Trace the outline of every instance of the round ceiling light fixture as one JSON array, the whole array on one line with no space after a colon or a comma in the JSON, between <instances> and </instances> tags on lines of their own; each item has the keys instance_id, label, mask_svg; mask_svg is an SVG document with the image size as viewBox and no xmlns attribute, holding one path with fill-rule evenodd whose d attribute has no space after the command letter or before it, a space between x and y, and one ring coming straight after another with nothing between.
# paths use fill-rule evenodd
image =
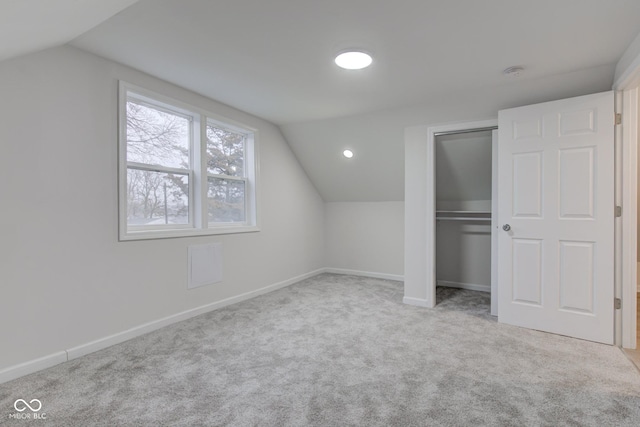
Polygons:
<instances>
[{"instance_id":1,"label":"round ceiling light fixture","mask_svg":"<svg viewBox=\"0 0 640 427\"><path fill-rule=\"evenodd\" d=\"M504 70L503 71L503 75L514 78L520 77L523 73L524 72L524 68L520 66L511 66L513 67L509 67Z\"/></svg>"},{"instance_id":2,"label":"round ceiling light fixture","mask_svg":"<svg viewBox=\"0 0 640 427\"><path fill-rule=\"evenodd\" d=\"M344 157L349 159L353 157L354 155L354 154L351 150L347 149L346 148L343 152L343 155Z\"/></svg>"},{"instance_id":3,"label":"round ceiling light fixture","mask_svg":"<svg viewBox=\"0 0 640 427\"><path fill-rule=\"evenodd\" d=\"M344 69L353 70L357 70L365 68L371 65L372 61L372 57L368 53L358 50L349 50L340 53L336 56L335 61L336 65Z\"/></svg>"}]
</instances>

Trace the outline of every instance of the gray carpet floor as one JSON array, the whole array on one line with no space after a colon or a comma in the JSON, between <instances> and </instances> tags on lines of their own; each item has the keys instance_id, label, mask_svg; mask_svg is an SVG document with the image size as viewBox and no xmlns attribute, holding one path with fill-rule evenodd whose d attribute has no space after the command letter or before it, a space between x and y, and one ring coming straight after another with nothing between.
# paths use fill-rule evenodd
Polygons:
<instances>
[{"instance_id":1,"label":"gray carpet floor","mask_svg":"<svg viewBox=\"0 0 640 427\"><path fill-rule=\"evenodd\" d=\"M403 283L367 278L323 274L284 289L185 321L58 366L0 385L0 425L118 426L198 425L217 426L640 426L640 374L618 348L500 324L489 314L489 294L444 288L438 289L439 306L431 310L402 304ZM16 398L40 398L47 421L9 419Z\"/></svg>"}]
</instances>

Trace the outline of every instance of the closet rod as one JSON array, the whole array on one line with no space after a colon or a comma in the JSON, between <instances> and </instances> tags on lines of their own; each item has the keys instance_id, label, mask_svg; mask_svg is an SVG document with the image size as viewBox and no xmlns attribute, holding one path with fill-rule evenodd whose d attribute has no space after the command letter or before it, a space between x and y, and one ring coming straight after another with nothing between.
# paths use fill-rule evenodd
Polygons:
<instances>
[{"instance_id":1,"label":"closet rod","mask_svg":"<svg viewBox=\"0 0 640 427\"><path fill-rule=\"evenodd\" d=\"M446 131L434 133L434 137L449 135L461 134L485 131L497 130L499 126L493 126L489 127L483 128L468 129L462 130Z\"/></svg>"}]
</instances>

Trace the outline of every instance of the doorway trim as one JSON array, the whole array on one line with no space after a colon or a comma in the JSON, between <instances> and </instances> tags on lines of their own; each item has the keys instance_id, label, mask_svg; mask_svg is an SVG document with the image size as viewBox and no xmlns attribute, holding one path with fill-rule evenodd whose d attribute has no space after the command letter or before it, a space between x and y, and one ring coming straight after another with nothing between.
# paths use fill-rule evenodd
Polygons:
<instances>
[{"instance_id":1,"label":"doorway trim","mask_svg":"<svg viewBox=\"0 0 640 427\"><path fill-rule=\"evenodd\" d=\"M498 119L493 119L481 121L455 123L444 125L427 127L426 162L426 259L425 265L426 269L426 306L432 308L436 306L436 226L435 222L436 200L435 142L437 135L447 133L460 133L470 131L494 130L498 125ZM492 297L492 314L497 315L497 299L494 305L494 295L497 296L497 278L492 275L491 285ZM497 249L492 246L492 272L494 271L493 263L497 261ZM496 180L497 165L492 165L492 182ZM492 214L492 233L493 235L494 222L498 219ZM498 196L492 194L492 198Z\"/></svg>"},{"instance_id":2,"label":"doorway trim","mask_svg":"<svg viewBox=\"0 0 640 427\"><path fill-rule=\"evenodd\" d=\"M637 314L637 290L638 198L638 139L639 113L638 108L640 85L640 63L637 63L632 71L628 71L613 85L616 91L616 112L622 114L622 125L616 127L616 165L616 205L622 207L622 216L616 219L616 226L615 230L617 242L616 247L616 297L622 299L622 307L616 315L615 323L616 337L616 345L629 349L636 349Z\"/></svg>"},{"instance_id":3,"label":"doorway trim","mask_svg":"<svg viewBox=\"0 0 640 427\"><path fill-rule=\"evenodd\" d=\"M638 172L638 87L623 91L622 100L623 121L622 126L622 204L623 210L621 220L622 236L621 261L622 271L621 294L622 302L621 324L619 328L622 336L621 344L623 348L636 349L637 311L637 244L638 228L637 224Z\"/></svg>"}]
</instances>

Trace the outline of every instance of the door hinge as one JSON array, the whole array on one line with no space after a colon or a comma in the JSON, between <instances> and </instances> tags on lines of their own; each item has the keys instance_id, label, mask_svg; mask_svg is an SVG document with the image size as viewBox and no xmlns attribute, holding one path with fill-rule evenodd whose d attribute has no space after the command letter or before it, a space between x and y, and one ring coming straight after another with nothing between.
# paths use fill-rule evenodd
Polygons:
<instances>
[{"instance_id":1,"label":"door hinge","mask_svg":"<svg viewBox=\"0 0 640 427\"><path fill-rule=\"evenodd\" d=\"M615 298L614 301L614 309L621 309L622 303L620 298Z\"/></svg>"},{"instance_id":2,"label":"door hinge","mask_svg":"<svg viewBox=\"0 0 640 427\"><path fill-rule=\"evenodd\" d=\"M615 116L615 124L618 125L622 124L622 117L621 113L616 113Z\"/></svg>"},{"instance_id":3,"label":"door hinge","mask_svg":"<svg viewBox=\"0 0 640 427\"><path fill-rule=\"evenodd\" d=\"M615 217L621 217L622 215L622 207L620 206L616 206L615 209Z\"/></svg>"}]
</instances>

